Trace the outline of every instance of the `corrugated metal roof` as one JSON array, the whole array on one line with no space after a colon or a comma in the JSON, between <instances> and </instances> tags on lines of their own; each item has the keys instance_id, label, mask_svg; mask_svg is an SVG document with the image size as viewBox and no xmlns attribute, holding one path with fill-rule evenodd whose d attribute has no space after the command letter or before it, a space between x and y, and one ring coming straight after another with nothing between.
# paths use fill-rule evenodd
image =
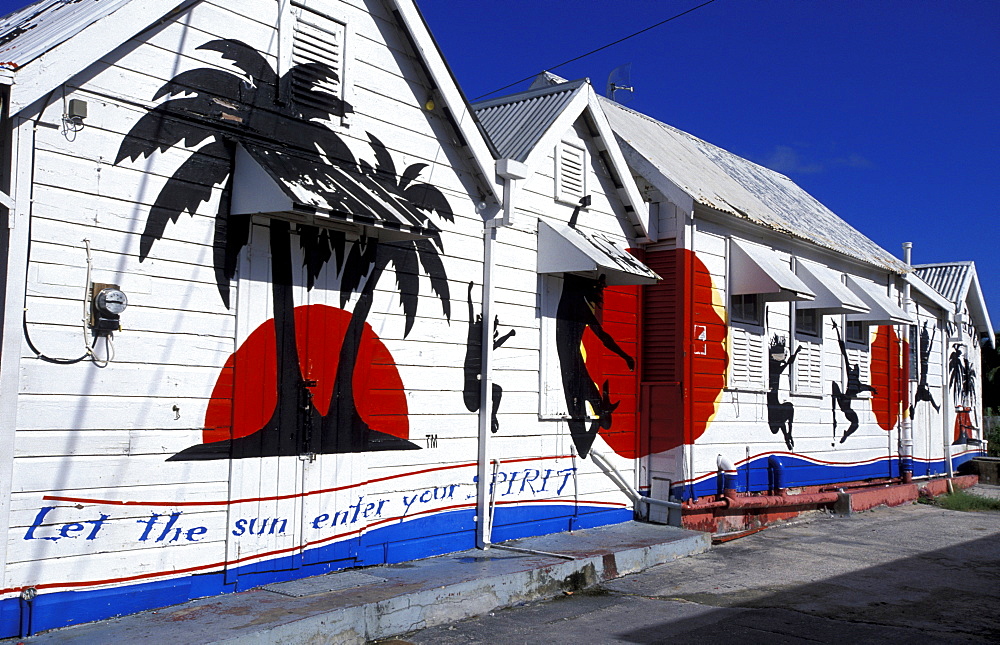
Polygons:
<instances>
[{"instance_id":1,"label":"corrugated metal roof","mask_svg":"<svg viewBox=\"0 0 1000 645\"><path fill-rule=\"evenodd\" d=\"M131 0L41 0L0 19L0 67L15 70L27 64L97 21L127 4Z\"/></svg>"},{"instance_id":2,"label":"corrugated metal roof","mask_svg":"<svg viewBox=\"0 0 1000 645\"><path fill-rule=\"evenodd\" d=\"M572 99L579 88L586 83L586 79L551 87L544 87L472 105L479 120L501 157L524 162L550 126Z\"/></svg>"},{"instance_id":3,"label":"corrugated metal roof","mask_svg":"<svg viewBox=\"0 0 1000 645\"><path fill-rule=\"evenodd\" d=\"M698 203L757 223L768 228L800 238L876 266L905 274L909 269L907 265L848 224L784 175L763 167L652 118L603 98L602 103L614 131L623 141L648 160L671 182L689 194Z\"/></svg>"},{"instance_id":4,"label":"corrugated metal roof","mask_svg":"<svg viewBox=\"0 0 1000 645\"><path fill-rule=\"evenodd\" d=\"M973 273L973 262L956 262L954 263L946 263L913 265L916 275L952 303L958 304L964 299Z\"/></svg>"}]
</instances>

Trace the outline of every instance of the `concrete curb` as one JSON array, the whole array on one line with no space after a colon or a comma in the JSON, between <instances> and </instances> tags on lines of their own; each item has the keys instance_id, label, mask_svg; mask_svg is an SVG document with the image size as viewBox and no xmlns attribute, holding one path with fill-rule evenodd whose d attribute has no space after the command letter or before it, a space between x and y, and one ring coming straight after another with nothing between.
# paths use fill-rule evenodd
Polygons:
<instances>
[{"instance_id":1,"label":"concrete curb","mask_svg":"<svg viewBox=\"0 0 1000 645\"><path fill-rule=\"evenodd\" d=\"M23 640L27 643L132 642L160 639L169 632L171 644L194 643L230 644L361 643L460 620L525 602L546 599L710 549L711 535L667 526L629 522L624 524L513 541L507 545L571 557L523 553L496 548L487 551L473 550L406 563L367 568L361 572L375 581L361 586L293 598L263 589L202 599L164 609L48 632Z\"/></svg>"},{"instance_id":2,"label":"concrete curb","mask_svg":"<svg viewBox=\"0 0 1000 645\"><path fill-rule=\"evenodd\" d=\"M601 582L644 570L684 556L703 552L711 546L710 535L692 532L685 539L599 554L475 580L468 580L344 609L329 614L275 626L248 639L245 635L211 642L222 644L250 643L264 645L275 643L359 643L453 622L522 603L555 597L566 591L577 591ZM562 536L545 536L553 539L538 538L510 543L525 548L558 547ZM546 556L527 556L527 558L554 560ZM482 552L464 552L465 557L473 553L482 558Z\"/></svg>"},{"instance_id":3,"label":"concrete curb","mask_svg":"<svg viewBox=\"0 0 1000 645\"><path fill-rule=\"evenodd\" d=\"M833 508L835 513L844 515L867 510L880 506L897 506L915 501L921 496L934 497L948 492L948 477L909 484L899 484L842 492ZM954 488L959 489L968 488L976 484L978 480L974 474L950 478Z\"/></svg>"}]
</instances>

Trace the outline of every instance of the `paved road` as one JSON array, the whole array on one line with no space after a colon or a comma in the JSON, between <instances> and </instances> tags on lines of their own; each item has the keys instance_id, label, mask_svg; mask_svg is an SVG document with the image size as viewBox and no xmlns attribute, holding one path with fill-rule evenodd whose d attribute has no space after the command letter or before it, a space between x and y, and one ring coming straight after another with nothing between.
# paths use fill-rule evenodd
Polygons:
<instances>
[{"instance_id":1,"label":"paved road","mask_svg":"<svg viewBox=\"0 0 1000 645\"><path fill-rule=\"evenodd\" d=\"M1000 513L962 513L917 504L891 509L880 509L847 517L818 516L808 521L772 529L716 547L712 551L664 565L582 592L550 601L499 611L491 615L401 636L397 642L421 645L605 643L704 643L713 645L759 643L892 643L937 642L960 643L1000 642Z\"/></svg>"}]
</instances>

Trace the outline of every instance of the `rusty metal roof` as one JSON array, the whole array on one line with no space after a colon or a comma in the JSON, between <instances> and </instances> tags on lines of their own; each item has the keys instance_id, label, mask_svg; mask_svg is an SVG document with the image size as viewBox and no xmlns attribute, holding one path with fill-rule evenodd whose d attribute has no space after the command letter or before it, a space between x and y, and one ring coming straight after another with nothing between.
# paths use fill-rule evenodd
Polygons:
<instances>
[{"instance_id":1,"label":"rusty metal roof","mask_svg":"<svg viewBox=\"0 0 1000 645\"><path fill-rule=\"evenodd\" d=\"M472 108L502 158L524 162L544 134L573 98L580 87L588 83L585 79L550 87L542 87L484 102L473 104Z\"/></svg>"},{"instance_id":2,"label":"rusty metal roof","mask_svg":"<svg viewBox=\"0 0 1000 645\"><path fill-rule=\"evenodd\" d=\"M649 117L602 98L602 104L614 131L622 143L646 159L669 181L690 195L696 203L754 222L767 228L805 240L873 265L902 274L910 270L908 266L854 228L785 176Z\"/></svg>"},{"instance_id":3,"label":"rusty metal roof","mask_svg":"<svg viewBox=\"0 0 1000 645\"><path fill-rule=\"evenodd\" d=\"M15 70L27 64L47 51L72 37L90 25L127 4L131 0L41 0L0 18L0 68Z\"/></svg>"}]
</instances>

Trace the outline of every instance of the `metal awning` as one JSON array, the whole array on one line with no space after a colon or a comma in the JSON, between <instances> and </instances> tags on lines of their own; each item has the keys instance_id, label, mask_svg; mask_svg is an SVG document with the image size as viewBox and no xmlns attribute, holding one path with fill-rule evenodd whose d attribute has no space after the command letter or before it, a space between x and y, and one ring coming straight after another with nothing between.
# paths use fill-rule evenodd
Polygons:
<instances>
[{"instance_id":1,"label":"metal awning","mask_svg":"<svg viewBox=\"0 0 1000 645\"><path fill-rule=\"evenodd\" d=\"M797 305L801 309L815 309L825 314L854 313L867 313L870 309L861 298L856 295L844 284L842 274L824 266L797 259L795 273L816 295L816 299Z\"/></svg>"},{"instance_id":2,"label":"metal awning","mask_svg":"<svg viewBox=\"0 0 1000 645\"><path fill-rule=\"evenodd\" d=\"M605 274L607 285L627 285L654 284L662 278L629 253L601 234L589 234L563 224L538 220L538 233L537 272L541 274L570 273L595 278Z\"/></svg>"},{"instance_id":3,"label":"metal awning","mask_svg":"<svg viewBox=\"0 0 1000 645\"><path fill-rule=\"evenodd\" d=\"M741 241L731 238L729 287L732 295L753 294L762 294L765 300L774 301L803 300L813 300L817 295L801 280L792 271L787 263L781 261L771 249Z\"/></svg>"},{"instance_id":4,"label":"metal awning","mask_svg":"<svg viewBox=\"0 0 1000 645\"><path fill-rule=\"evenodd\" d=\"M238 144L236 153L232 196L230 212L235 215L250 215L261 214L300 221L306 220L315 225L327 225L361 231L384 240L414 239L427 237L434 233L414 210L373 178L337 165L325 164L289 152L254 146L249 150Z\"/></svg>"},{"instance_id":5,"label":"metal awning","mask_svg":"<svg viewBox=\"0 0 1000 645\"><path fill-rule=\"evenodd\" d=\"M915 317L907 313L894 302L887 294L885 286L869 284L858 280L848 274L847 279L848 285L855 294L863 300L870 310L865 313L848 314L846 318L849 321L860 321L870 324L915 324Z\"/></svg>"}]
</instances>

